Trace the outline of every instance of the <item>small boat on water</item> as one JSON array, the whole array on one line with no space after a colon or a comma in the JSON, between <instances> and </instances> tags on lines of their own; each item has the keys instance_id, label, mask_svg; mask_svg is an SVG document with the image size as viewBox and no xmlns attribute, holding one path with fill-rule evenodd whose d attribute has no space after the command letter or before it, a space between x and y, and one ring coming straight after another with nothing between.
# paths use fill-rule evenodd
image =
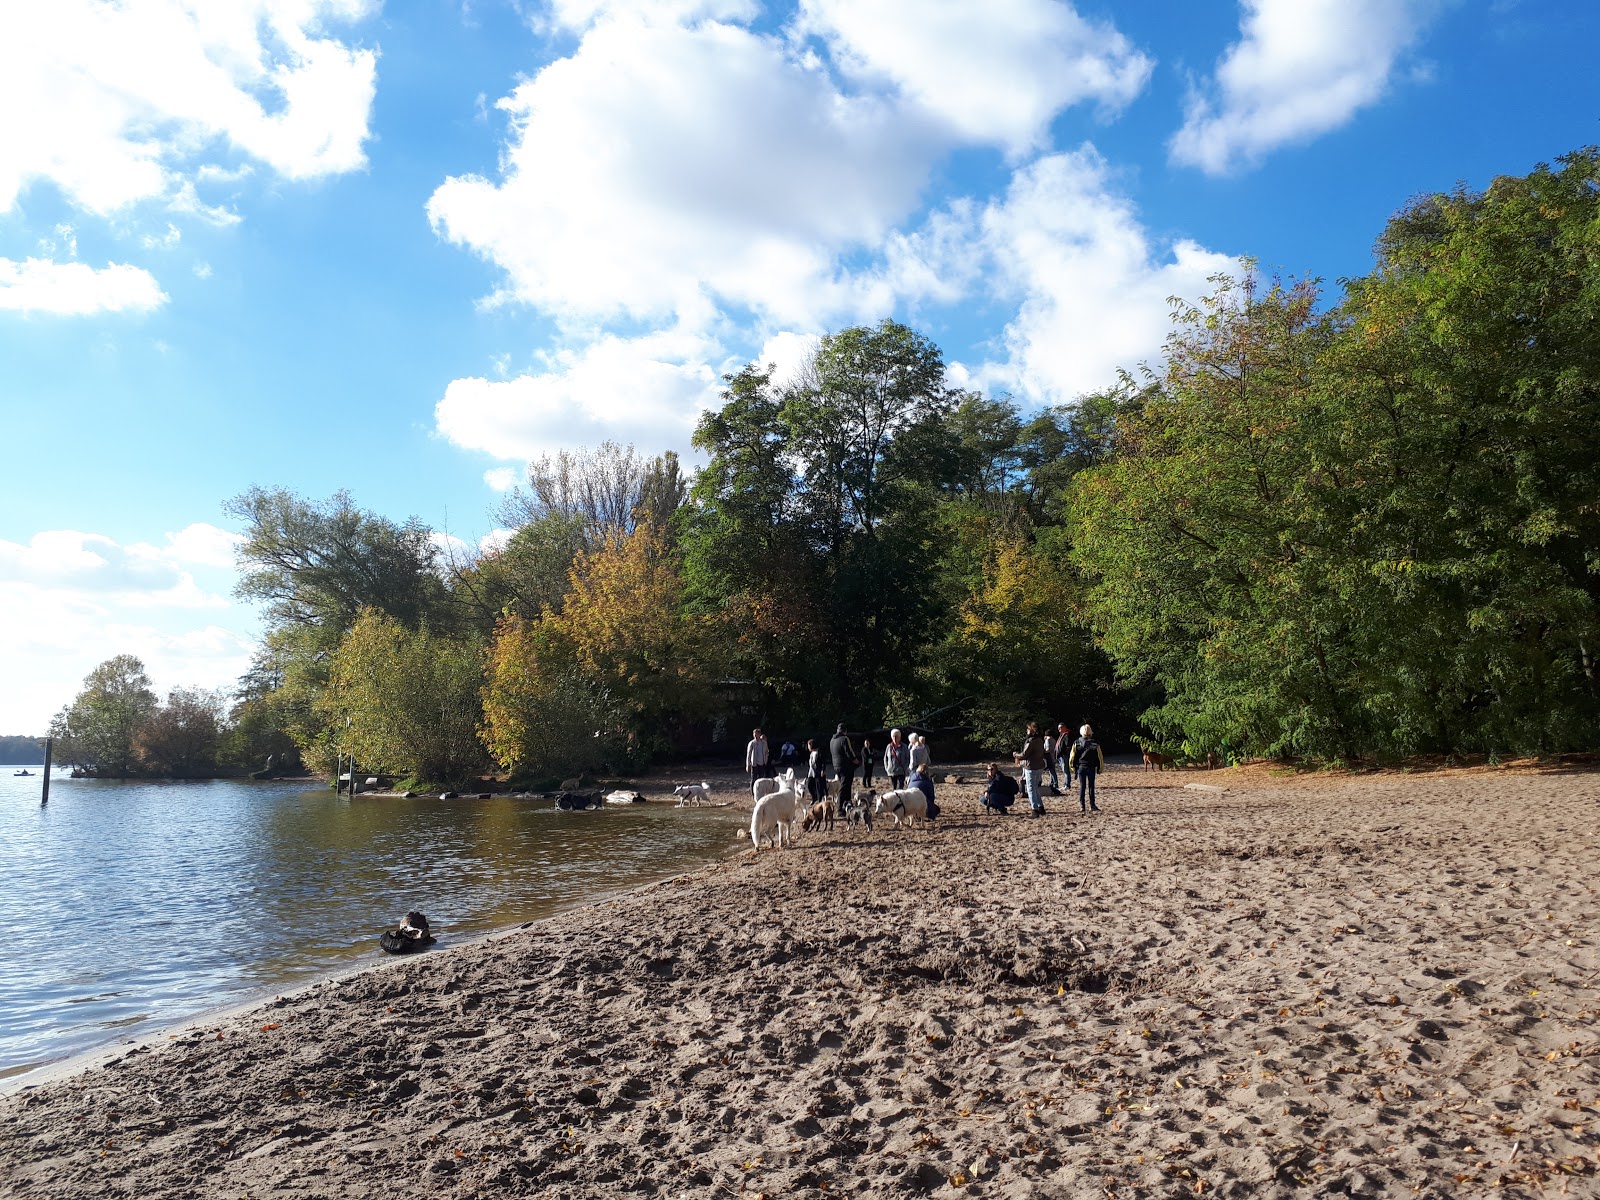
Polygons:
<instances>
[{"instance_id":1,"label":"small boat on water","mask_svg":"<svg viewBox=\"0 0 1600 1200\"><path fill-rule=\"evenodd\" d=\"M32 772L24 769L24 770L15 771L13 776L20 777L30 777L34 774Z\"/></svg>"}]
</instances>

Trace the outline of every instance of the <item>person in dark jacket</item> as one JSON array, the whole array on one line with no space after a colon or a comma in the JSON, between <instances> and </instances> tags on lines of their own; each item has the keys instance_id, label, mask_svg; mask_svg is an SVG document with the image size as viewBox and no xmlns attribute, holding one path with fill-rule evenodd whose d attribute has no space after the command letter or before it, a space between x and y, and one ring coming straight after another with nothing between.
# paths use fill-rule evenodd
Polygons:
<instances>
[{"instance_id":1,"label":"person in dark jacket","mask_svg":"<svg viewBox=\"0 0 1600 1200\"><path fill-rule=\"evenodd\" d=\"M1080 729L1080 735L1073 745L1069 758L1069 765L1077 774L1079 786L1080 810L1083 815L1091 811L1099 812L1095 794L1095 782L1097 774L1104 769L1104 758L1100 747L1094 738L1091 726L1085 723Z\"/></svg>"},{"instance_id":2,"label":"person in dark jacket","mask_svg":"<svg viewBox=\"0 0 1600 1200\"><path fill-rule=\"evenodd\" d=\"M988 765L987 787L980 801L987 810L1002 816L1009 815L1009 808L1015 801L1019 792L1019 785L1015 779L1003 773L998 764L992 763Z\"/></svg>"},{"instance_id":3,"label":"person in dark jacket","mask_svg":"<svg viewBox=\"0 0 1600 1200\"><path fill-rule=\"evenodd\" d=\"M854 773L858 763L858 759L846 733L844 724L840 722L830 743L830 752L835 776L839 782L839 793L837 801L837 812L842 815L850 802Z\"/></svg>"},{"instance_id":4,"label":"person in dark jacket","mask_svg":"<svg viewBox=\"0 0 1600 1200\"><path fill-rule=\"evenodd\" d=\"M1028 722L1026 729L1026 736L1021 751L1014 753L1014 760L1022 766L1023 782L1030 804L1030 816L1042 817L1045 813L1041 795L1042 777L1046 764L1044 740L1040 735L1037 722Z\"/></svg>"},{"instance_id":5,"label":"person in dark jacket","mask_svg":"<svg viewBox=\"0 0 1600 1200\"><path fill-rule=\"evenodd\" d=\"M863 738L861 753L861 772L863 789L870 789L873 781L874 759L872 744L869 738Z\"/></svg>"}]
</instances>

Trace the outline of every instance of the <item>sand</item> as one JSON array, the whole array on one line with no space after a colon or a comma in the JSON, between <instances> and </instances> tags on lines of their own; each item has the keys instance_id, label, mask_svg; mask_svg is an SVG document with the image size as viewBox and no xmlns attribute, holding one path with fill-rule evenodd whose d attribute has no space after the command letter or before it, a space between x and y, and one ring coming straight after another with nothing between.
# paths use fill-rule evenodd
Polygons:
<instances>
[{"instance_id":1,"label":"sand","mask_svg":"<svg viewBox=\"0 0 1600 1200\"><path fill-rule=\"evenodd\" d=\"M753 854L501 937L330 982L0 1100L0 1193L33 1197L909 1196L1600 1196L1600 853L1600 775L1584 767L1291 778L1257 767L1211 772L1110 771L1097 818L1057 799L1045 820L981 816L974 787L943 787L936 830L809 833L790 851Z\"/></svg>"}]
</instances>

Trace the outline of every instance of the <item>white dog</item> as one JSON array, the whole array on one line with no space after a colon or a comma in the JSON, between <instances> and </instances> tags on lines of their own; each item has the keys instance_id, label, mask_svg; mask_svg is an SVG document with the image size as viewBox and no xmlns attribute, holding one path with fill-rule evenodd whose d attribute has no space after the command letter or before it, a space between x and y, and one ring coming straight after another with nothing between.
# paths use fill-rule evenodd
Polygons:
<instances>
[{"instance_id":1,"label":"white dog","mask_svg":"<svg viewBox=\"0 0 1600 1200\"><path fill-rule=\"evenodd\" d=\"M752 815L750 834L754 848L758 853L764 841L771 841L777 849L790 845L792 826L803 814L805 808L803 800L793 788L782 788L764 796L756 804Z\"/></svg>"},{"instance_id":2,"label":"white dog","mask_svg":"<svg viewBox=\"0 0 1600 1200\"><path fill-rule=\"evenodd\" d=\"M875 815L894 817L896 828L900 828L903 817L907 824L914 818L921 823L928 823L926 795L918 788L905 788L883 792L877 796L874 811Z\"/></svg>"},{"instance_id":3,"label":"white dog","mask_svg":"<svg viewBox=\"0 0 1600 1200\"><path fill-rule=\"evenodd\" d=\"M697 784L692 783L675 786L673 792L678 798L677 806L682 807L688 804L698 805L709 802L711 789L709 783L702 782Z\"/></svg>"},{"instance_id":4,"label":"white dog","mask_svg":"<svg viewBox=\"0 0 1600 1200\"><path fill-rule=\"evenodd\" d=\"M752 787L753 801L758 802L765 795L770 794L786 787L791 790L797 790L795 786L796 780L794 770L791 766L781 778L759 778L753 781Z\"/></svg>"}]
</instances>

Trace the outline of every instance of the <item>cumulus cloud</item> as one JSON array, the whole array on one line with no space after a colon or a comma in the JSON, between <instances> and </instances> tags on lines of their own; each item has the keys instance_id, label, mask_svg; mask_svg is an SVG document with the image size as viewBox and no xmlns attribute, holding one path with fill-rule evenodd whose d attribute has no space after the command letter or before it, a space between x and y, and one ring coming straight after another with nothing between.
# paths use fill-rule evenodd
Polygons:
<instances>
[{"instance_id":1,"label":"cumulus cloud","mask_svg":"<svg viewBox=\"0 0 1600 1200\"><path fill-rule=\"evenodd\" d=\"M836 62L857 81L887 81L909 102L936 116L960 141L1002 145L1015 155L1040 146L1056 113L1074 104L1090 100L1108 109L1122 108L1142 90L1154 64L1110 24L1089 22L1060 0L993 0L981 6L962 0L893 0L865 5L856 0L802 0L799 30L819 35L828 45Z\"/></svg>"},{"instance_id":2,"label":"cumulus cloud","mask_svg":"<svg viewBox=\"0 0 1600 1200\"><path fill-rule=\"evenodd\" d=\"M791 56L781 40L717 21L686 27L617 17L594 26L571 57L552 63L498 104L514 123L499 182L473 176L448 179L431 197L427 213L439 234L478 253L505 271L501 298L525 302L570 322L631 318L661 323L702 318L712 305L753 308L793 323L810 323L852 305L834 262L841 249L872 245L914 209L938 144L937 131L879 97L842 95L823 71Z\"/></svg>"},{"instance_id":3,"label":"cumulus cloud","mask_svg":"<svg viewBox=\"0 0 1600 1200\"><path fill-rule=\"evenodd\" d=\"M328 24L359 19L374 5L364 0L234 0L223 5L184 0L131 0L113 5L94 0L0 5L0 111L28 116L0 123L0 213L11 210L22 191L37 180L55 183L79 208L105 215L136 201L177 193L195 157L210 152L241 154L262 161L287 178L306 178L360 168L375 80L376 54L327 35Z\"/></svg>"},{"instance_id":4,"label":"cumulus cloud","mask_svg":"<svg viewBox=\"0 0 1600 1200\"><path fill-rule=\"evenodd\" d=\"M980 13L962 4L846 6L830 0L805 0L790 27L769 33L753 25L758 6L743 0L556 0L547 21L579 35L574 51L542 68L497 103L511 124L497 177L450 177L434 191L426 210L437 235L482 256L502 273L490 304L526 303L557 321L558 342L536 369L512 378L456 379L436 405L436 432L459 446L511 460L608 438L657 448L685 446L700 408L715 402L722 372L753 350L790 370L815 332L924 304L955 305L977 287L985 256L973 200L922 213L930 171L958 146L984 144L1015 154L1045 139L1051 119L1073 103L1121 106L1142 88L1151 64L1110 25L1090 23L1061 0L1003 0L1004 11Z\"/></svg>"},{"instance_id":5,"label":"cumulus cloud","mask_svg":"<svg viewBox=\"0 0 1600 1200\"><path fill-rule=\"evenodd\" d=\"M144 312L160 307L168 299L153 276L141 267L114 263L99 269L80 262L32 258L19 262L0 257L0 311L78 316L107 312Z\"/></svg>"},{"instance_id":6,"label":"cumulus cloud","mask_svg":"<svg viewBox=\"0 0 1600 1200\"><path fill-rule=\"evenodd\" d=\"M455 445L509 460L525 460L566 447L597 444L605 439L648 447L684 446L689 440L698 411L715 399L719 376L705 361L710 347L698 338L661 334L632 339L606 335L580 349L545 354L546 371L501 380L466 378L451 381L435 410L437 432Z\"/></svg>"},{"instance_id":7,"label":"cumulus cloud","mask_svg":"<svg viewBox=\"0 0 1600 1200\"><path fill-rule=\"evenodd\" d=\"M485 555L498 552L503 549L515 534L515 530L504 528L496 528L481 537L478 544L479 552Z\"/></svg>"},{"instance_id":8,"label":"cumulus cloud","mask_svg":"<svg viewBox=\"0 0 1600 1200\"><path fill-rule=\"evenodd\" d=\"M98 663L119 653L133 653L144 661L159 692L177 686L221 687L231 684L249 665L257 617L225 593L232 577L232 546L238 536L201 522L165 536L160 545L142 542L124 544L102 534L70 530L41 531L24 543L0 539L0 658L9 685L0 691L0 729L10 732L42 732L51 714L74 697L84 676Z\"/></svg>"},{"instance_id":9,"label":"cumulus cloud","mask_svg":"<svg viewBox=\"0 0 1600 1200\"><path fill-rule=\"evenodd\" d=\"M1184 240L1167 251L1151 243L1130 200L1115 191L1104 159L1088 148L1044 157L1014 175L1005 197L987 206L981 217L982 238L995 265L995 285L1019 305L1003 336L1009 359L980 368L975 375L985 383L1007 386L1029 401L1064 401L1115 383L1117 371L1156 358L1169 327L1168 296L1196 299L1209 290L1208 277L1237 268L1237 260Z\"/></svg>"},{"instance_id":10,"label":"cumulus cloud","mask_svg":"<svg viewBox=\"0 0 1600 1200\"><path fill-rule=\"evenodd\" d=\"M518 483L519 479L518 471L514 468L508 467L496 467L485 470L483 477L485 484L492 490L496 492L507 492Z\"/></svg>"},{"instance_id":11,"label":"cumulus cloud","mask_svg":"<svg viewBox=\"0 0 1600 1200\"><path fill-rule=\"evenodd\" d=\"M177 563L232 569L236 563L235 551L245 540L243 535L202 522L191 524L178 532L167 534L164 555Z\"/></svg>"},{"instance_id":12,"label":"cumulus cloud","mask_svg":"<svg viewBox=\"0 0 1600 1200\"><path fill-rule=\"evenodd\" d=\"M1184 124L1168 145L1173 161L1218 175L1255 162L1280 145L1307 141L1341 126L1384 95L1400 61L1438 7L1438 0L1242 0L1241 40L1232 46L1218 65L1212 85L1192 95Z\"/></svg>"}]
</instances>

